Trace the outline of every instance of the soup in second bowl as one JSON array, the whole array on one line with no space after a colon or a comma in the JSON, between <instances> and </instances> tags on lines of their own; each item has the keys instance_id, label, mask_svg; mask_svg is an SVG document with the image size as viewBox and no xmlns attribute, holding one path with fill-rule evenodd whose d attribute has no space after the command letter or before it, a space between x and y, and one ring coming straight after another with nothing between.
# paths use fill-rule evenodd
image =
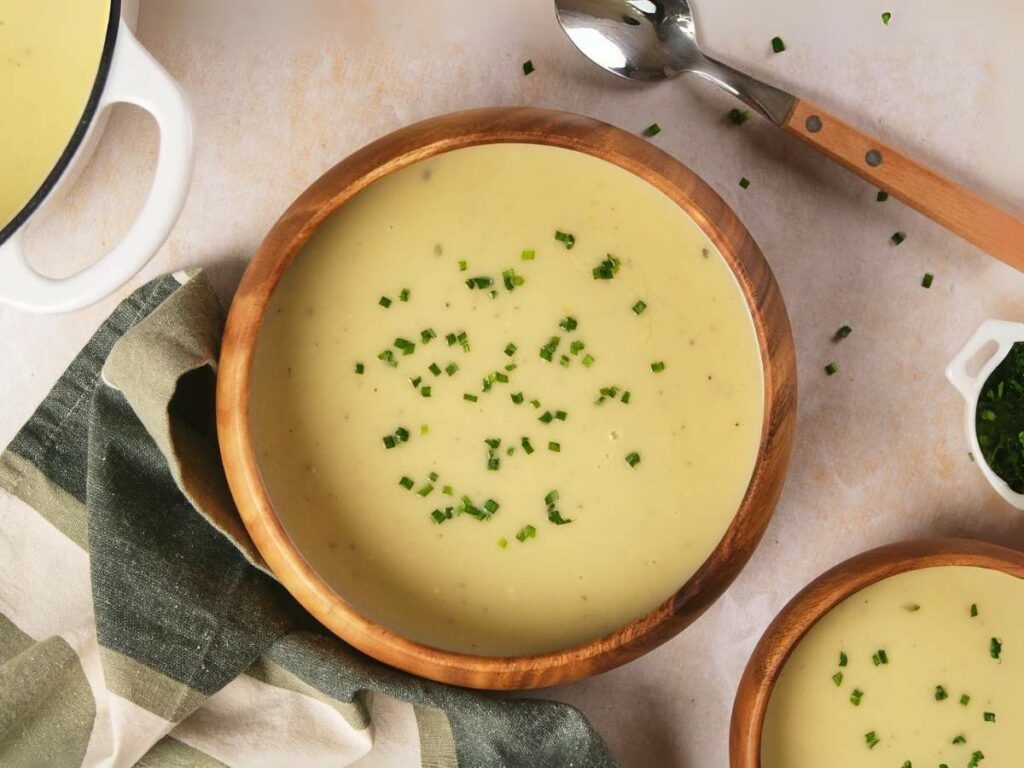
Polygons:
<instances>
[{"instance_id":1,"label":"soup in second bowl","mask_svg":"<svg viewBox=\"0 0 1024 768\"><path fill-rule=\"evenodd\" d=\"M437 647L482 655L522 655L567 648L611 632L652 610L686 582L715 548L739 507L751 477L762 433L764 388L760 351L748 306L731 269L696 224L663 193L619 167L584 154L547 146L505 143L454 150L395 172L360 192L323 223L283 275L264 317L253 361L251 420L258 463L275 508L298 548L329 584L363 614L409 638Z\"/></svg>"},{"instance_id":2,"label":"soup in second bowl","mask_svg":"<svg viewBox=\"0 0 1024 768\"><path fill-rule=\"evenodd\" d=\"M979 768L1020 765L1024 749L1024 731L1019 727L1024 715L1024 656L1020 651L1024 638L1024 580L994 570L974 567L948 566L915 570L885 579L847 598L814 625L789 657L771 694L762 734L761 765L765 768Z\"/></svg>"}]
</instances>

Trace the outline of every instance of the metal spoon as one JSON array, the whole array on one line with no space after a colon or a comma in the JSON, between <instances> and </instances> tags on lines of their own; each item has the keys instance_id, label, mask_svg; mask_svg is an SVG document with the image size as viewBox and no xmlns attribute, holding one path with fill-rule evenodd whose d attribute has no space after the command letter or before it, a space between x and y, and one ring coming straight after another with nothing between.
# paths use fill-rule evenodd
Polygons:
<instances>
[{"instance_id":1,"label":"metal spoon","mask_svg":"<svg viewBox=\"0 0 1024 768\"><path fill-rule=\"evenodd\" d=\"M813 145L828 156L990 254L1024 272L1024 223L983 199L812 104L736 70L703 54L698 46L693 15L686 0L554 0L559 23L577 48L599 66L621 77L646 81L670 79L684 72L696 74L726 90L793 135Z\"/></svg>"}]
</instances>

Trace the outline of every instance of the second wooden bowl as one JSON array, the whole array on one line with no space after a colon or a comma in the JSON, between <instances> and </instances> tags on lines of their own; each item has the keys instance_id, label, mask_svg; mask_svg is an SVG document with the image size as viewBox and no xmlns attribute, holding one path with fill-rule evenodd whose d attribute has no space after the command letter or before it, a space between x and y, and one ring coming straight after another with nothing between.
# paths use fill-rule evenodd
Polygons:
<instances>
[{"instance_id":1,"label":"second wooden bowl","mask_svg":"<svg viewBox=\"0 0 1024 768\"><path fill-rule=\"evenodd\" d=\"M730 768L760 768L762 729L768 704L775 684L791 654L806 634L825 614L856 592L891 576L918 569L941 566L970 566L993 569L1024 579L1024 553L976 540L945 538L901 542L874 549L845 561L815 579L787 604L770 625L755 648L741 679L733 707L730 736Z\"/></svg>"},{"instance_id":2,"label":"second wooden bowl","mask_svg":"<svg viewBox=\"0 0 1024 768\"><path fill-rule=\"evenodd\" d=\"M231 307L224 336L218 376L217 418L221 451L231 491L252 539L279 580L313 616L350 644L383 662L424 677L468 687L499 689L533 688L574 680L618 666L657 646L691 623L725 590L751 555L769 520L783 484L794 431L796 398L796 374L793 341L784 303L768 265L747 230L721 198L698 176L649 142L607 124L576 115L531 108L489 108L458 113L427 120L384 137L339 163L304 192L273 227L250 262ZM504 142L544 144L583 152L620 166L661 190L703 229L730 266L748 303L759 341L764 375L764 417L757 462L740 508L719 544L693 576L659 607L614 633L572 649L528 657L498 658L452 653L408 640L363 616L323 580L298 551L275 512L259 472L249 424L249 391L252 356L261 320L281 275L318 226L363 188L391 172L446 151L475 145Z\"/></svg>"}]
</instances>

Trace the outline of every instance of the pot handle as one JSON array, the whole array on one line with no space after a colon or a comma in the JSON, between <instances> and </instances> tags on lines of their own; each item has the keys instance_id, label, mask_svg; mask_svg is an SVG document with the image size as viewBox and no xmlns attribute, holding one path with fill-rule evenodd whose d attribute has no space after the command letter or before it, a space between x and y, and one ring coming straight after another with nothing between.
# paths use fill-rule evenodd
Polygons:
<instances>
[{"instance_id":1,"label":"pot handle","mask_svg":"<svg viewBox=\"0 0 1024 768\"><path fill-rule=\"evenodd\" d=\"M983 371L986 379L990 372L986 370L986 364L982 364L974 375L968 373L967 366L987 344L994 343L998 345L994 353L986 359L986 363L994 358L1002 360L1015 342L1024 340L1024 324L994 319L987 319L979 326L949 364L945 372L947 378L969 403L977 398L978 382Z\"/></svg>"},{"instance_id":2,"label":"pot handle","mask_svg":"<svg viewBox=\"0 0 1024 768\"><path fill-rule=\"evenodd\" d=\"M160 134L159 155L153 182L140 212L123 238L96 263L66 278L55 279L39 274L30 266L20 242L21 231L15 233L0 249L0 301L31 311L53 313L71 311L95 302L110 294L137 273L155 254L165 241L180 213L187 195L193 167L192 117L186 98L178 85L137 40L122 18L108 76L97 109L97 113L116 103L130 103L145 109L155 118Z\"/></svg>"}]
</instances>

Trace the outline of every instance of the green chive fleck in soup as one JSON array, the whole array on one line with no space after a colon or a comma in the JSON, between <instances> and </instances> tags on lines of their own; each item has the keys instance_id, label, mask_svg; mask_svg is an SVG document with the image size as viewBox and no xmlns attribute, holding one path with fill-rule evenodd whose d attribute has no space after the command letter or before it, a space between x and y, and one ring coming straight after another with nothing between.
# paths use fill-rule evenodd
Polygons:
<instances>
[{"instance_id":1,"label":"green chive fleck in soup","mask_svg":"<svg viewBox=\"0 0 1024 768\"><path fill-rule=\"evenodd\" d=\"M1019 651L1024 640L1024 580L990 569L962 566L944 566L914 570L885 579L852 595L819 620L799 643L782 670L769 701L762 734L761 765L765 768L950 768L1020 766L1024 748L1024 732L1019 725L1024 714L1024 658Z\"/></svg>"},{"instance_id":2,"label":"green chive fleck in soup","mask_svg":"<svg viewBox=\"0 0 1024 768\"><path fill-rule=\"evenodd\" d=\"M265 315L253 358L251 420L259 465L275 509L301 552L328 583L364 615L407 637L443 649L493 656L530 654L562 649L602 636L649 612L681 586L712 552L730 523L749 485L762 431L764 373L750 312L732 271L695 223L660 191L620 168L582 153L539 145L501 144L454 150L395 172L360 192L323 223L283 275Z\"/></svg>"}]
</instances>

